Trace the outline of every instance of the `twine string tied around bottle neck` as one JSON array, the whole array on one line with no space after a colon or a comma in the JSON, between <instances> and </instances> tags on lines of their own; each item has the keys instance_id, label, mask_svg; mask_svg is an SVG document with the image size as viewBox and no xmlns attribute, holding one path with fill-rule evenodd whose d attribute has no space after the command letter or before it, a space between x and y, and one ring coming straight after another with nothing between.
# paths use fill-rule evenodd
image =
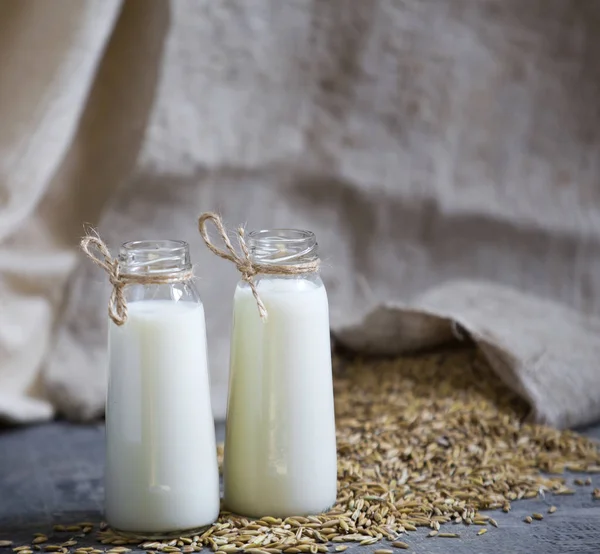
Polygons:
<instances>
[{"instance_id":1,"label":"twine string tied around bottle neck","mask_svg":"<svg viewBox=\"0 0 600 554\"><path fill-rule=\"evenodd\" d=\"M319 259L301 263L293 264L261 263L252 260L250 252L245 239L245 231L241 226L236 229L236 234L240 252L236 250L231 241L220 216L212 212L206 212L201 215L198 222L199 232L209 250L220 258L233 262L241 275L241 279L248 284L255 299L261 321L266 321L268 314L265 306L259 295L254 278L258 274L281 275L297 275L315 272L319 270ZM220 238L226 248L220 248L215 245L210 238L206 226L209 221L214 225Z\"/></svg>"},{"instance_id":2,"label":"twine string tied around bottle neck","mask_svg":"<svg viewBox=\"0 0 600 554\"><path fill-rule=\"evenodd\" d=\"M124 289L127 284L169 284L181 282L191 279L193 275L193 270L176 271L157 274L142 273L138 274L121 272L118 258L113 258L105 242L94 232L84 237L80 243L80 248L91 261L106 271L112 288L108 304L108 314L110 318L116 325L121 326L127 321L128 313Z\"/></svg>"}]
</instances>

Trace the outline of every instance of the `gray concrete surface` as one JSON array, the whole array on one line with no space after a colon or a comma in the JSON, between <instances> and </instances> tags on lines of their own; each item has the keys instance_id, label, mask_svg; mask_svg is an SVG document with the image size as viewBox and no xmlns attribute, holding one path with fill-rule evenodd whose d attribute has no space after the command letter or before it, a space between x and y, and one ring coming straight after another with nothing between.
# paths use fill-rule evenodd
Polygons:
<instances>
[{"instance_id":1,"label":"gray concrete surface","mask_svg":"<svg viewBox=\"0 0 600 554\"><path fill-rule=\"evenodd\" d=\"M104 449L104 430L102 425L78 426L61 423L52 423L35 427L0 431L0 539L9 539L18 544L29 542L34 532L43 532L51 536L53 524L87 520L101 521L103 496L102 482ZM578 493L573 496L547 497L513 503L512 513L493 512L500 528L490 528L484 536L475 536L480 527L456 525L445 526L443 530L460 533L460 539L427 538L425 529L406 535L403 540L411 545L411 550L398 552L432 553L505 554L515 553L566 554L600 554L600 501L594 501L590 495L593 486L600 487L600 475L594 475L592 487L576 487ZM537 511L545 514L551 503L559 507L556 513L530 525L523 523L524 516ZM369 547L352 546L346 554L368 554L376 549L389 546L377 545ZM583 431L587 434L600 439L600 426ZM78 546L95 545L92 537L79 540ZM11 549L0 549L0 554L13 554ZM580 475L568 474L569 482ZM223 431L220 427L217 433L222 437Z\"/></svg>"}]
</instances>

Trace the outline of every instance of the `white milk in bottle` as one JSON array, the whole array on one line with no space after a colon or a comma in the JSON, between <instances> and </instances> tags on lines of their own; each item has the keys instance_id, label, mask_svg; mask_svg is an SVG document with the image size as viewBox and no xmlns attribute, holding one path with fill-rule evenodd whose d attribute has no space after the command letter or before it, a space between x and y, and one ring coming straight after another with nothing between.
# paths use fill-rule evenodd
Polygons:
<instances>
[{"instance_id":1,"label":"white milk in bottle","mask_svg":"<svg viewBox=\"0 0 600 554\"><path fill-rule=\"evenodd\" d=\"M210 402L204 309L192 281L188 247L186 243L175 241L139 241L124 244L119 257L120 279L125 280L126 318L122 324L109 321L109 380L106 413L105 513L108 524L119 531L147 537L168 537L203 528L216 520L219 510L219 483L214 426Z\"/></svg>"},{"instance_id":2,"label":"white milk in bottle","mask_svg":"<svg viewBox=\"0 0 600 554\"><path fill-rule=\"evenodd\" d=\"M224 467L225 505L232 512L258 517L265 515L280 517L318 513L332 506L336 498L337 468L328 303L325 287L316 271L289 275L267 274L254 277L254 284L268 315L262 321L249 283L242 281L235 290ZM318 262L316 238L311 232L292 230L271 230L250 233L248 241L253 261L262 266L300 266Z\"/></svg>"}]
</instances>

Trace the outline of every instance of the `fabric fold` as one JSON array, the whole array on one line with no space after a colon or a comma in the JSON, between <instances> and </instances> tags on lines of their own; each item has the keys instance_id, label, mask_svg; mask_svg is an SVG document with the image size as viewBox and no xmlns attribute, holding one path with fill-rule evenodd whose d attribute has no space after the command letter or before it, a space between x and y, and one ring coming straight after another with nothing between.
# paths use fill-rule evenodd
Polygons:
<instances>
[{"instance_id":1,"label":"fabric fold","mask_svg":"<svg viewBox=\"0 0 600 554\"><path fill-rule=\"evenodd\" d=\"M600 319L580 314L562 305L490 283L471 281L448 282L427 292L406 306L391 302L377 307L356 323L333 330L341 345L359 352L392 355L438 346L462 339L452 326L459 325L481 350L492 368L505 384L530 403L532 420L561 428L584 425L600 419Z\"/></svg>"}]
</instances>

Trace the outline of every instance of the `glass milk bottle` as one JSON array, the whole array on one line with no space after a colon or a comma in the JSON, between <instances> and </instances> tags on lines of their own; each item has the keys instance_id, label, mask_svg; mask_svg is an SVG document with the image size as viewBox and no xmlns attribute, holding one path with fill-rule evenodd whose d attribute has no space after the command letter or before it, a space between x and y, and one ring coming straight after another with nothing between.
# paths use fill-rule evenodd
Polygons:
<instances>
[{"instance_id":1,"label":"glass milk bottle","mask_svg":"<svg viewBox=\"0 0 600 554\"><path fill-rule=\"evenodd\" d=\"M267 230L250 233L246 239L251 261L260 273L252 279L267 314L263 321L248 281L242 280L235 289L224 467L225 502L227 509L240 514L259 517L265 515L281 517L319 513L332 506L336 499L337 468L329 320L327 293L318 272L291 274L272 274L270 266L289 266L318 262L317 243L314 233L300 230Z\"/></svg>"},{"instance_id":2,"label":"glass milk bottle","mask_svg":"<svg viewBox=\"0 0 600 554\"><path fill-rule=\"evenodd\" d=\"M122 291L126 301L126 321L120 325L109 321L109 379L106 412L106 445L105 506L107 523L117 530L150 538L176 536L207 526L217 519L219 511L219 481L214 428L209 391L204 308L191 278L191 266L188 245L183 241L161 240L128 242L123 245L118 258L119 278L126 283Z\"/></svg>"}]
</instances>

